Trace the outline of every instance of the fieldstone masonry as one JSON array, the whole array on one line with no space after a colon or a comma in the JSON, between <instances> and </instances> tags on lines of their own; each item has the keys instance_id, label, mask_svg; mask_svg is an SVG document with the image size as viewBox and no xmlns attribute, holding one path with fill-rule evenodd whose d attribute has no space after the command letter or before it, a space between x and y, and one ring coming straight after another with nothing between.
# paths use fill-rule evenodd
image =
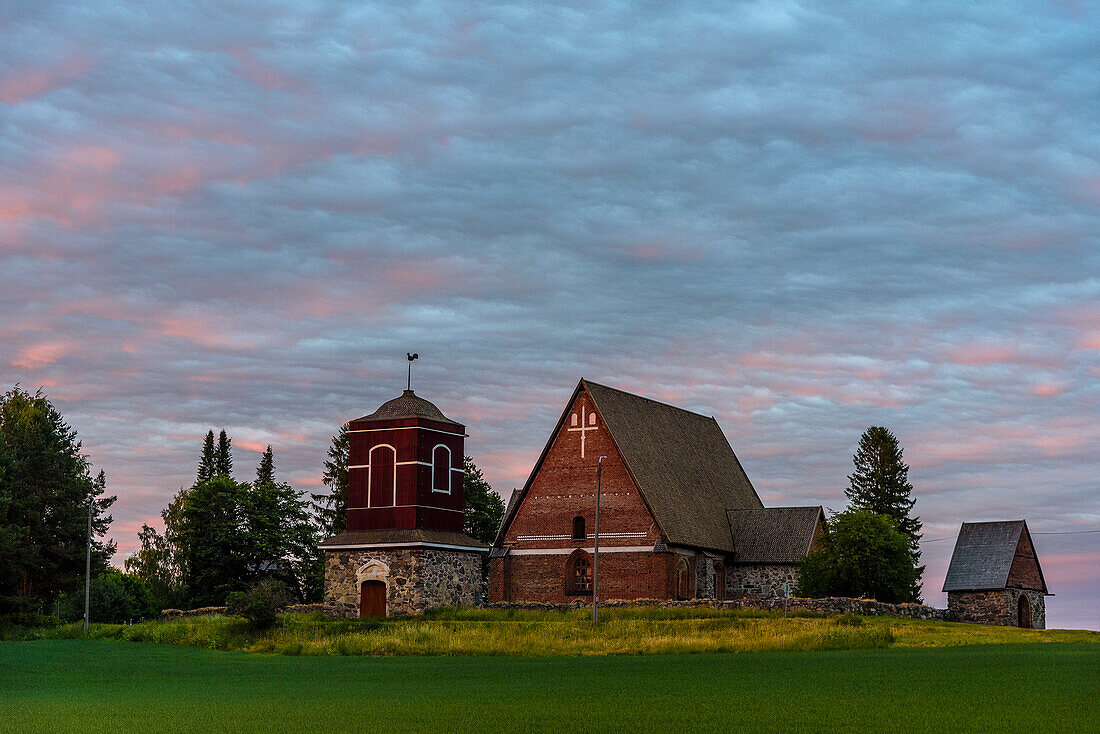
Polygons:
<instances>
[{"instance_id":1,"label":"fieldstone masonry","mask_svg":"<svg viewBox=\"0 0 1100 734\"><path fill-rule=\"evenodd\" d=\"M754 595L763 598L784 597L784 584L789 583L792 595L798 583L798 571L796 566L785 564L740 564L729 566L726 571L728 592L735 595L740 594Z\"/></svg>"},{"instance_id":2,"label":"fieldstone masonry","mask_svg":"<svg viewBox=\"0 0 1100 734\"><path fill-rule=\"evenodd\" d=\"M359 617L360 587L364 579L385 581L387 588L387 615L419 614L429 608L445 606L472 606L480 604L484 598L480 553L431 548L379 549L327 551L325 562L325 588L324 611L327 616Z\"/></svg>"},{"instance_id":3,"label":"fieldstone masonry","mask_svg":"<svg viewBox=\"0 0 1100 734\"><path fill-rule=\"evenodd\" d=\"M1031 607L1032 622L1031 627L1035 629L1045 629L1045 599L1042 591L1013 588L1000 590L955 592L948 593L948 607L953 618L959 621L1006 626L1017 626L1019 622L1018 615L1019 597L1023 595L1028 597Z\"/></svg>"}]
</instances>

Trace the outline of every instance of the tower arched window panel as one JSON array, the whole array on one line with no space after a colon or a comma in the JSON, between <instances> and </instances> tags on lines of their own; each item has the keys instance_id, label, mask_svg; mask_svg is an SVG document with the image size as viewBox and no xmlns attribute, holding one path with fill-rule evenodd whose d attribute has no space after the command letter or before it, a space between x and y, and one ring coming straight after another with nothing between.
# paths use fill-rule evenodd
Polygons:
<instances>
[{"instance_id":1,"label":"tower arched window panel","mask_svg":"<svg viewBox=\"0 0 1100 734\"><path fill-rule=\"evenodd\" d=\"M592 594L593 582L592 562L587 555L577 555L572 560L567 570L567 585L568 593L575 594Z\"/></svg>"},{"instance_id":2,"label":"tower arched window panel","mask_svg":"<svg viewBox=\"0 0 1100 734\"><path fill-rule=\"evenodd\" d=\"M451 453L448 447L441 444L433 448L432 459L432 491L450 494L451 490Z\"/></svg>"},{"instance_id":3,"label":"tower arched window panel","mask_svg":"<svg viewBox=\"0 0 1100 734\"><path fill-rule=\"evenodd\" d=\"M394 447L384 444L375 446L370 450L368 470L369 474L368 485L368 507L386 507L395 505L396 491L396 453Z\"/></svg>"}]
</instances>

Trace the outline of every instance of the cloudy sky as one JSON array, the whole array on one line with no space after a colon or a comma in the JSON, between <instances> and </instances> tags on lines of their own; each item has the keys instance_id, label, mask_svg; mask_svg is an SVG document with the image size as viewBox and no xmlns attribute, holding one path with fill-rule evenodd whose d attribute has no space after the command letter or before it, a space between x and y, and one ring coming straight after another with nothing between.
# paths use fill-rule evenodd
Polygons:
<instances>
[{"instance_id":1,"label":"cloudy sky","mask_svg":"<svg viewBox=\"0 0 1100 734\"><path fill-rule=\"evenodd\" d=\"M0 22L0 387L42 388L79 432L90 458L118 495L113 531L123 559L176 490L191 482L203 433L224 426L234 438L239 476L249 478L265 444L273 445L280 475L302 490L316 490L328 441L341 422L371 411L405 387L405 351L419 351L413 387L469 427L468 449L502 495L521 485L580 376L716 416L767 505L818 504L840 510L858 436L870 424L892 427L904 447L927 540L927 595L936 604L955 534L961 521L1028 518L1051 589L1049 625L1100 628L1100 531L1100 499L1100 11L1084 2L752 2L513 4L281 2L55 2L7 0Z\"/></svg>"}]
</instances>

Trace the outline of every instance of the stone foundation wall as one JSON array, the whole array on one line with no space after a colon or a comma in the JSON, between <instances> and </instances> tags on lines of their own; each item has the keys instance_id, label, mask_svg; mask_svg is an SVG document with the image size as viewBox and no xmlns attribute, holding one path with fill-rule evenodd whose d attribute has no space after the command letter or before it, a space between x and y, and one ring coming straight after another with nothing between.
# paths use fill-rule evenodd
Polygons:
<instances>
[{"instance_id":1,"label":"stone foundation wall","mask_svg":"<svg viewBox=\"0 0 1100 734\"><path fill-rule=\"evenodd\" d=\"M333 550L325 553L325 585L323 606L326 616L359 617L360 588L366 574L372 579L386 582L387 615L419 614L430 608L444 606L472 606L480 604L485 598L480 553L431 548L407 549Z\"/></svg>"},{"instance_id":2,"label":"stone foundation wall","mask_svg":"<svg viewBox=\"0 0 1100 734\"><path fill-rule=\"evenodd\" d=\"M799 576L797 566L792 564L738 564L727 567L726 572L727 593L732 595L743 594L753 595L765 598L784 596L784 584L789 583L792 595L796 587Z\"/></svg>"},{"instance_id":3,"label":"stone foundation wall","mask_svg":"<svg viewBox=\"0 0 1100 734\"><path fill-rule=\"evenodd\" d=\"M1020 596L1027 596L1031 604L1032 629L1045 629L1045 599L1042 593L1036 590L1010 588L1003 590L959 592L948 592L948 608L958 621L1007 626L1018 626L1018 605Z\"/></svg>"}]
</instances>

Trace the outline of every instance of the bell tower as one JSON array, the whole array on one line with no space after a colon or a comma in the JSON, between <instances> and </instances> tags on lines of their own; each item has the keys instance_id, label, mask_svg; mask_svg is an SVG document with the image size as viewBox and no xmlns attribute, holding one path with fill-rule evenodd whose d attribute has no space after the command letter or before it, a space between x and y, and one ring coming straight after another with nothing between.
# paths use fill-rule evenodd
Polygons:
<instances>
[{"instance_id":1,"label":"bell tower","mask_svg":"<svg viewBox=\"0 0 1100 734\"><path fill-rule=\"evenodd\" d=\"M445 416L434 404L407 389L370 414L348 422L349 445L347 531L319 543L325 555L324 612L331 616L382 616L421 613L430 607L478 604L484 598L481 555L489 551L486 544L463 533L464 508L463 485L465 426Z\"/></svg>"},{"instance_id":2,"label":"bell tower","mask_svg":"<svg viewBox=\"0 0 1100 734\"><path fill-rule=\"evenodd\" d=\"M463 467L465 426L446 417L433 403L418 396L410 388L370 414L349 422L349 483L347 527L349 531L384 529L409 529L418 528L461 532L463 523Z\"/></svg>"}]
</instances>

